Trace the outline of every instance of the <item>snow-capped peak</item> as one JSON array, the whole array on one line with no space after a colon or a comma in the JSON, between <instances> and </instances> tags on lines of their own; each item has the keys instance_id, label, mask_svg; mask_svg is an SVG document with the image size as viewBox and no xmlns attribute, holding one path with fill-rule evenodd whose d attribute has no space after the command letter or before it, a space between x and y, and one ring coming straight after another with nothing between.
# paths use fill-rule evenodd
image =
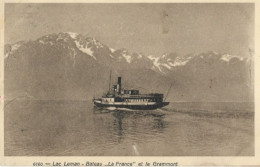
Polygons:
<instances>
[{"instance_id":1,"label":"snow-capped peak","mask_svg":"<svg viewBox=\"0 0 260 167\"><path fill-rule=\"evenodd\" d=\"M94 59L96 60L96 58L93 54L93 52L90 47L89 49L87 45L85 46L84 46L81 44L79 43L81 42L75 41L75 43L78 49L84 53L88 54L90 56Z\"/></svg>"},{"instance_id":2,"label":"snow-capped peak","mask_svg":"<svg viewBox=\"0 0 260 167\"><path fill-rule=\"evenodd\" d=\"M111 48L109 48L112 54L113 53L115 52L115 49Z\"/></svg>"},{"instance_id":3,"label":"snow-capped peak","mask_svg":"<svg viewBox=\"0 0 260 167\"><path fill-rule=\"evenodd\" d=\"M17 48L18 50L21 45L22 44L17 43L15 44L11 45L10 51L5 54L4 57L5 58L7 58L10 54L14 53L15 50L16 52Z\"/></svg>"},{"instance_id":4,"label":"snow-capped peak","mask_svg":"<svg viewBox=\"0 0 260 167\"><path fill-rule=\"evenodd\" d=\"M176 58L170 56L170 54L163 54L162 56L158 57L150 55L148 57L153 63L153 69L158 69L160 72L165 73L165 70L171 70L174 68L172 67L182 66L186 65L190 60L193 57L183 57L179 56L175 57Z\"/></svg>"},{"instance_id":5,"label":"snow-capped peak","mask_svg":"<svg viewBox=\"0 0 260 167\"><path fill-rule=\"evenodd\" d=\"M245 60L243 59L245 58L235 55L234 55L225 54L221 56L221 60L228 62L233 58L237 58L241 61Z\"/></svg>"},{"instance_id":6,"label":"snow-capped peak","mask_svg":"<svg viewBox=\"0 0 260 167\"><path fill-rule=\"evenodd\" d=\"M128 52L125 48L124 50L123 48L122 55L128 63L131 63L132 59L131 54L130 56Z\"/></svg>"},{"instance_id":7,"label":"snow-capped peak","mask_svg":"<svg viewBox=\"0 0 260 167\"><path fill-rule=\"evenodd\" d=\"M91 37L87 38L87 41L93 45L97 48L102 48L105 46L103 44L94 38L89 38Z\"/></svg>"},{"instance_id":8,"label":"snow-capped peak","mask_svg":"<svg viewBox=\"0 0 260 167\"><path fill-rule=\"evenodd\" d=\"M191 58L192 57L183 58L185 57L176 57L174 61L174 63L172 63L170 62L169 64L174 67L179 66L183 66L187 64Z\"/></svg>"},{"instance_id":9,"label":"snow-capped peak","mask_svg":"<svg viewBox=\"0 0 260 167\"><path fill-rule=\"evenodd\" d=\"M69 34L72 39L76 39L76 37L80 34L72 32L67 32L67 34Z\"/></svg>"},{"instance_id":10,"label":"snow-capped peak","mask_svg":"<svg viewBox=\"0 0 260 167\"><path fill-rule=\"evenodd\" d=\"M159 57L156 57L152 55L149 55L148 58L153 61L153 63L154 67L153 68L155 67L159 69L160 72L162 72L162 70L160 66L161 64L159 62Z\"/></svg>"}]
</instances>

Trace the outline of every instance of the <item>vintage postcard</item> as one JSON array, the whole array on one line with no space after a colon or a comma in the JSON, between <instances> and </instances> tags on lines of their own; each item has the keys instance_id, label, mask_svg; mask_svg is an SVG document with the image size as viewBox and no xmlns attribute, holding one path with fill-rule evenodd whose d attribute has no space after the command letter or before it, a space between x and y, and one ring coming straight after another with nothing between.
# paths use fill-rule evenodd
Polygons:
<instances>
[{"instance_id":1,"label":"vintage postcard","mask_svg":"<svg viewBox=\"0 0 260 167\"><path fill-rule=\"evenodd\" d=\"M128 2L124 1L76 1L53 2L49 1L5 1L1 2L0 28L1 48L0 70L1 140L0 165L5 166L145 166L165 166L260 165L259 128L259 78L259 4L255 1L217 1L213 2L145 1Z\"/></svg>"}]
</instances>

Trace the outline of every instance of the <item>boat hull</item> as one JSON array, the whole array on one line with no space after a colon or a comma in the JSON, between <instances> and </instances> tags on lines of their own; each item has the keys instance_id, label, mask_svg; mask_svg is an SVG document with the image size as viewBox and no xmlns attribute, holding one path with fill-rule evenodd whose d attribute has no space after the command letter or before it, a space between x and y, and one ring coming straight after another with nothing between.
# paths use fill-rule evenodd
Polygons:
<instances>
[{"instance_id":1,"label":"boat hull","mask_svg":"<svg viewBox=\"0 0 260 167\"><path fill-rule=\"evenodd\" d=\"M166 106L170 103L168 102L162 102L151 104L131 104L127 103L129 104L122 103L104 104L105 103L96 102L94 101L95 106L102 108L114 107L117 108L124 108L136 110L152 110Z\"/></svg>"}]
</instances>

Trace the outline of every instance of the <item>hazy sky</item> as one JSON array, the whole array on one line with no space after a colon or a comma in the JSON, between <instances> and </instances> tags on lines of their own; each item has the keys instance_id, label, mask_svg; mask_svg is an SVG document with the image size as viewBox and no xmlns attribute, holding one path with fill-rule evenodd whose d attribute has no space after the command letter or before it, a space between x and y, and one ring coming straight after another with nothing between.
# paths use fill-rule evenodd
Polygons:
<instances>
[{"instance_id":1,"label":"hazy sky","mask_svg":"<svg viewBox=\"0 0 260 167\"><path fill-rule=\"evenodd\" d=\"M248 52L249 48L254 49L254 4L149 4L22 4L5 4L5 43L13 43L22 40L34 40L44 35L62 32L75 32L94 37L111 47L117 49L122 48L126 48L131 52L141 52L145 54L161 55L166 52L176 52L182 54L207 52L208 51L216 51L222 53L239 54L237 55L248 56Z\"/></svg>"}]
</instances>

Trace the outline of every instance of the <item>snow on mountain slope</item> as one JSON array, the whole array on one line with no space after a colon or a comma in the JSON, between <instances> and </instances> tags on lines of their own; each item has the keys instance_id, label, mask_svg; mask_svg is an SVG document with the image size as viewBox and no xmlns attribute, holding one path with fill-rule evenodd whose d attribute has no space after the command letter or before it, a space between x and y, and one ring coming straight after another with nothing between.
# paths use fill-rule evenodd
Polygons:
<instances>
[{"instance_id":1,"label":"snow on mountain slope","mask_svg":"<svg viewBox=\"0 0 260 167\"><path fill-rule=\"evenodd\" d=\"M219 62L223 61L226 62L230 62L231 59L236 59L240 61L242 61L246 60L246 58L239 56L236 55L222 54L215 52L210 52L206 53L196 54L193 55L181 56L174 54L168 53L170 54L164 54L161 56L155 56L151 55L147 56L152 62L153 64L152 69L158 72L165 74L174 69L179 68L186 65L190 62L193 61L194 64L196 59L197 62L206 62L210 60L211 58L211 60L216 62L218 60Z\"/></svg>"},{"instance_id":2,"label":"snow on mountain slope","mask_svg":"<svg viewBox=\"0 0 260 167\"><path fill-rule=\"evenodd\" d=\"M76 37L80 34L72 32L67 32L67 34L69 34L72 39L76 39Z\"/></svg>"},{"instance_id":3,"label":"snow on mountain slope","mask_svg":"<svg viewBox=\"0 0 260 167\"><path fill-rule=\"evenodd\" d=\"M127 50L124 49L122 52L122 56L124 57L127 62L127 63L131 63L132 59L132 58L129 54Z\"/></svg>"},{"instance_id":4,"label":"snow on mountain slope","mask_svg":"<svg viewBox=\"0 0 260 167\"><path fill-rule=\"evenodd\" d=\"M153 70L156 70L162 73L167 73L169 71L174 69L175 67L182 66L186 65L192 57L184 57L173 55L175 56L171 56L171 54L164 54L161 56L157 56L149 55L148 58L152 61L153 65Z\"/></svg>"},{"instance_id":5,"label":"snow on mountain slope","mask_svg":"<svg viewBox=\"0 0 260 167\"><path fill-rule=\"evenodd\" d=\"M187 64L192 57L186 57L188 58L181 57L177 57L174 61L173 65L172 63L169 64L173 67L180 66L183 66Z\"/></svg>"},{"instance_id":6,"label":"snow on mountain slope","mask_svg":"<svg viewBox=\"0 0 260 167\"><path fill-rule=\"evenodd\" d=\"M73 59L73 65L75 65L75 58L79 54L85 54L92 58L96 61L105 64L111 63L116 66L122 67L141 68L148 68L161 74L166 74L169 72L187 65L191 62L194 63L202 62L206 62L210 60L210 59L214 62L219 60L221 62L230 62L231 59L236 59L240 61L246 60L246 58L235 55L224 54L220 54L216 52L211 52L199 54L189 55L178 55L175 53L166 53L160 56L154 55L145 55L141 53L130 52L126 49L114 49L104 44L95 38L87 37L77 33L69 32L64 33L52 34L44 36L40 38L35 41L42 47L51 47L58 48L62 50L67 48L70 55ZM5 49L5 53L4 57L6 58L15 53L24 43L17 43L12 45L8 45Z\"/></svg>"},{"instance_id":7,"label":"snow on mountain slope","mask_svg":"<svg viewBox=\"0 0 260 167\"><path fill-rule=\"evenodd\" d=\"M165 92L170 83L174 83L174 94L170 95L174 99L192 101L198 101L202 100L216 101L225 99L227 101L245 101L251 98L250 92L254 88L250 86L252 77L250 74L251 61L250 57L243 57L232 55L213 52L207 52L199 54L181 55L174 53L167 53L160 55L147 55L130 51L126 49L111 49L116 47L111 47L104 44L97 39L84 36L79 33L64 33L52 34L41 37L33 41L23 42L19 42L11 45L6 44L4 49L5 77L5 89L9 96L17 96L15 94L25 90L36 97L45 99L54 98L76 98L80 99L85 98L87 92L91 92L94 87L107 88L109 72L111 69L116 75L121 76L136 85L141 85L153 89L161 89L160 91ZM93 82L93 78L97 78L99 86Z\"/></svg>"},{"instance_id":8,"label":"snow on mountain slope","mask_svg":"<svg viewBox=\"0 0 260 167\"><path fill-rule=\"evenodd\" d=\"M111 53L115 52L115 49L111 48L109 48L111 52Z\"/></svg>"},{"instance_id":9,"label":"snow on mountain slope","mask_svg":"<svg viewBox=\"0 0 260 167\"><path fill-rule=\"evenodd\" d=\"M19 49L22 44L22 42L19 42L12 45L9 45L9 48L6 50L5 51L4 58L6 58L10 55L14 53L15 51Z\"/></svg>"},{"instance_id":10,"label":"snow on mountain slope","mask_svg":"<svg viewBox=\"0 0 260 167\"><path fill-rule=\"evenodd\" d=\"M229 62L231 59L236 58L240 60L241 61L245 60L243 59L245 58L234 55L225 54L221 56L221 60L223 60L227 62Z\"/></svg>"},{"instance_id":11,"label":"snow on mountain slope","mask_svg":"<svg viewBox=\"0 0 260 167\"><path fill-rule=\"evenodd\" d=\"M151 68L156 69L156 68L161 72L163 72L160 66L163 64L159 63L159 61L160 57L157 57L150 55L148 57L153 63L153 67Z\"/></svg>"},{"instance_id":12,"label":"snow on mountain slope","mask_svg":"<svg viewBox=\"0 0 260 167\"><path fill-rule=\"evenodd\" d=\"M90 47L89 49L87 45L83 46L85 45L81 44L77 41L75 41L75 43L78 49L82 51L82 52L87 54L96 60L97 60L95 56L93 55L93 51L92 51Z\"/></svg>"}]
</instances>

